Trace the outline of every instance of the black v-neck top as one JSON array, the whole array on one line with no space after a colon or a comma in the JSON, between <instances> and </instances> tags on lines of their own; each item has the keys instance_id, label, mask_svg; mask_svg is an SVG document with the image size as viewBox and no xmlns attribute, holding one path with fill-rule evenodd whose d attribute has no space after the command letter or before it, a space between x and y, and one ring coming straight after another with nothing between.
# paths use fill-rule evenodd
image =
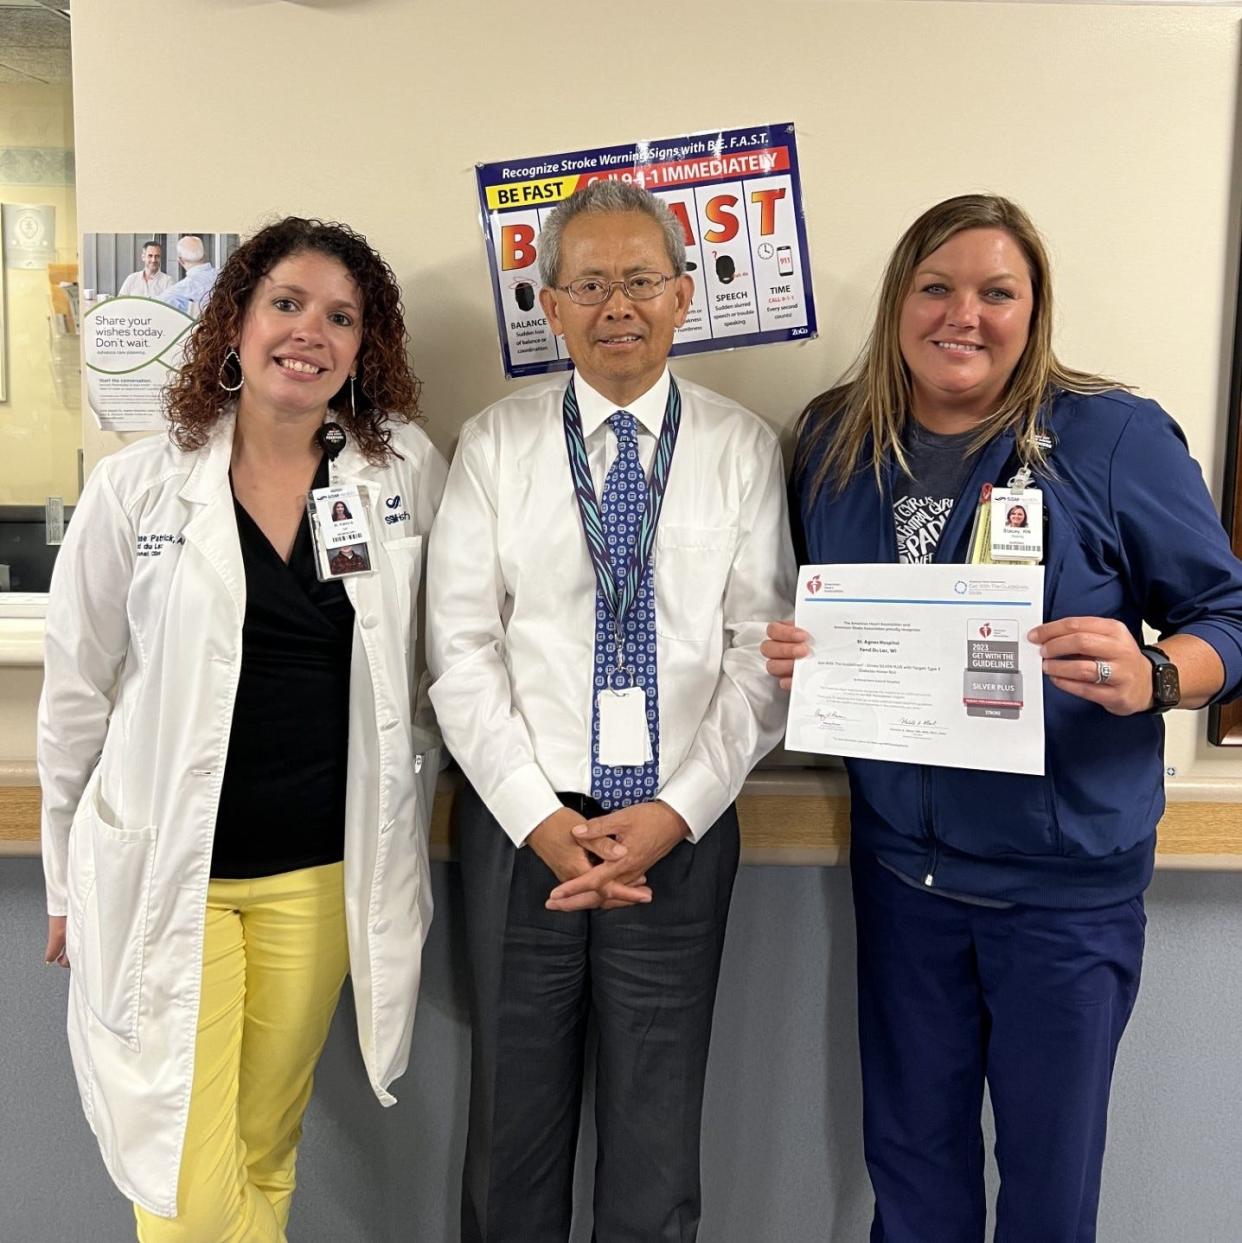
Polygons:
<instances>
[{"instance_id":1,"label":"black v-neck top","mask_svg":"<svg viewBox=\"0 0 1242 1243\"><path fill-rule=\"evenodd\" d=\"M307 520L301 521L287 565L237 499L233 499L246 581L247 599L242 638L242 662L215 832L211 876L222 878L253 878L337 862L343 858L350 668L355 613L341 581L320 582L316 574L314 549ZM313 487L328 485L327 458L320 462Z\"/></svg>"}]
</instances>

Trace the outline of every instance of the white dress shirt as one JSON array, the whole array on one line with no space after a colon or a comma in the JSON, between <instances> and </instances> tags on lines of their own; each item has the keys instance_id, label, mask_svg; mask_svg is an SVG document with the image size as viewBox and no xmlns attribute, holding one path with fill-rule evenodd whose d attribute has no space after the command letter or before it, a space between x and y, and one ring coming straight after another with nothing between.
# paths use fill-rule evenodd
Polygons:
<instances>
[{"instance_id":1,"label":"white dress shirt","mask_svg":"<svg viewBox=\"0 0 1242 1243\"><path fill-rule=\"evenodd\" d=\"M168 290L174 283L171 275L161 270L153 277L147 280L145 268L128 276L120 288L118 296L134 296L156 298Z\"/></svg>"},{"instance_id":2,"label":"white dress shirt","mask_svg":"<svg viewBox=\"0 0 1242 1243\"><path fill-rule=\"evenodd\" d=\"M517 846L560 804L555 791L590 792L596 584L570 474L562 422L564 375L504 398L464 425L429 546L427 638L432 700L446 744L489 809ZM681 815L697 841L732 802L752 767L780 739L786 702L759 652L767 621L791 616L795 570L788 528L783 464L776 436L757 416L707 389L679 380L683 413L653 552L660 723L659 797ZM577 377L576 390L597 497L617 448L606 418L617 409ZM637 418L640 459L648 470L663 421L668 371L628 409Z\"/></svg>"}]
</instances>

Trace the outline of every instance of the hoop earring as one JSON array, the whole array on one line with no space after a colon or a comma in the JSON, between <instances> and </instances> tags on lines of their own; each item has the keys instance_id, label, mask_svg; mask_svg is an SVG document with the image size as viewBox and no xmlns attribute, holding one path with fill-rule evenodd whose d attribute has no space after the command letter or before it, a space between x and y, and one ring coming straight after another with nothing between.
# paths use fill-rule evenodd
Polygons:
<instances>
[{"instance_id":1,"label":"hoop earring","mask_svg":"<svg viewBox=\"0 0 1242 1243\"><path fill-rule=\"evenodd\" d=\"M235 348L230 347L218 370L218 385L222 390L230 392L237 392L244 386L245 378L241 371L240 358ZM231 386L225 382L225 367L229 364L230 358L236 361L240 379L236 385Z\"/></svg>"}]
</instances>

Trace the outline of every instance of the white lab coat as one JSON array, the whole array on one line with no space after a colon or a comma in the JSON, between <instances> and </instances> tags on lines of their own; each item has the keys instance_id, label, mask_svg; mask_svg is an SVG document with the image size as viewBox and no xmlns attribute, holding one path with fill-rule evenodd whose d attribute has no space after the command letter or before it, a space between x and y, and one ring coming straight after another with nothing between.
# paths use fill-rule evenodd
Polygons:
<instances>
[{"instance_id":1,"label":"white lab coat","mask_svg":"<svg viewBox=\"0 0 1242 1243\"><path fill-rule=\"evenodd\" d=\"M55 567L48 606L44 693L40 704L38 760L43 793L43 850L50 914L67 914L71 970L68 1035L81 1098L110 1175L125 1194L157 1215L173 1216L192 1079L201 976L204 915L215 823L242 655L245 579L228 476L234 422L230 413L201 450L185 453L161 437L140 442L99 463L83 493ZM396 424L392 443L403 459L372 467L350 441L331 467L332 482L359 484L370 516L374 573L344 580L356 614L351 672L344 870L350 963L362 1055L373 1090L384 1105L394 1103L386 1087L406 1069L420 974L420 956L431 914L426 835L438 764L439 741L416 667L417 602L424 541L443 488L446 464L419 428Z\"/></svg>"}]
</instances>

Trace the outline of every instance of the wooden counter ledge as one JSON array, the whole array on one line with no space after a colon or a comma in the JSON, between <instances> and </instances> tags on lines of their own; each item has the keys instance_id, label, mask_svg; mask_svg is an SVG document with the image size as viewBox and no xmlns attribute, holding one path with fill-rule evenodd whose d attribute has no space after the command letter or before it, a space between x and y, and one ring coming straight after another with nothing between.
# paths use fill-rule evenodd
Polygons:
<instances>
[{"instance_id":1,"label":"wooden counter ledge","mask_svg":"<svg viewBox=\"0 0 1242 1243\"><path fill-rule=\"evenodd\" d=\"M762 770L750 778L739 799L743 863L832 867L846 861L849 838L849 797L844 773L833 770ZM1168 807L1160 825L1157 868L1242 871L1242 783L1227 781L1172 781L1167 785ZM38 855L39 793L32 765L0 763L0 855L31 856ZM449 805L458 774L441 776L431 827L431 857L438 861L454 857L448 831Z\"/></svg>"}]
</instances>

